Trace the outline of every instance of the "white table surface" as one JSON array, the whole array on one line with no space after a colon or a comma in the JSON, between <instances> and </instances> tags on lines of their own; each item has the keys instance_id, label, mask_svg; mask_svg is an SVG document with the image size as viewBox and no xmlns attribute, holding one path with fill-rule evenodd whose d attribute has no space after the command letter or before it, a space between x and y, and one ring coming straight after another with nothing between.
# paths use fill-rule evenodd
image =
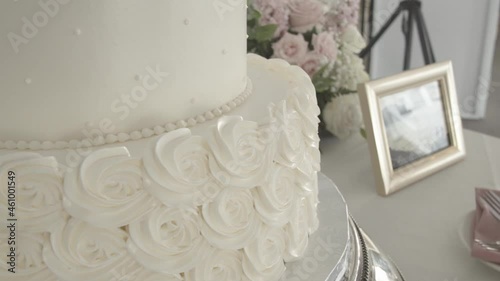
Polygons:
<instances>
[{"instance_id":1,"label":"white table surface","mask_svg":"<svg viewBox=\"0 0 500 281\"><path fill-rule=\"evenodd\" d=\"M475 209L474 187L500 188L500 139L465 130L464 135L467 153L465 160L387 197L377 196L370 160L370 155L366 141L358 135L344 141L333 138L324 138L321 143L322 155L322 172L335 182L346 199L350 212L360 225L385 253L394 259L408 281L500 281L500 273L484 265L472 257L459 238L459 228L467 213Z\"/></svg>"}]
</instances>

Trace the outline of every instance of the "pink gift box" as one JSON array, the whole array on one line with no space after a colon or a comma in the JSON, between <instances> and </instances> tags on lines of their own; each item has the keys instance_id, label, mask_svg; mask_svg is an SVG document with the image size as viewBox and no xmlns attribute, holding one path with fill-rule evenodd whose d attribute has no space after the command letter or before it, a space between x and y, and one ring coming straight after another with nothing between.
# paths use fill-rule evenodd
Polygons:
<instances>
[{"instance_id":1,"label":"pink gift box","mask_svg":"<svg viewBox=\"0 0 500 281\"><path fill-rule=\"evenodd\" d=\"M496 190L481 188L476 188L476 210L474 220L472 226L472 232L473 236L472 245L472 256L488 262L496 263L500 264L500 244L498 244L498 250L493 250L496 243L500 243L500 207L498 207L498 214L495 214L495 209L485 199L486 192L489 191L493 193L500 199L500 190Z\"/></svg>"}]
</instances>

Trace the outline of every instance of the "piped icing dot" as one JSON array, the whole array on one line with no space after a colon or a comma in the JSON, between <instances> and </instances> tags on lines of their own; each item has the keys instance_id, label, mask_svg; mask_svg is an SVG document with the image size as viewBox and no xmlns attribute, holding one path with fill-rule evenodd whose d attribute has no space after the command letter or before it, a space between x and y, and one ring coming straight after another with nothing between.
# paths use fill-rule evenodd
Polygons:
<instances>
[{"instance_id":1,"label":"piped icing dot","mask_svg":"<svg viewBox=\"0 0 500 281\"><path fill-rule=\"evenodd\" d=\"M24 150L30 147L29 146L29 145L27 141L20 141L17 143L17 147L22 150Z\"/></svg>"},{"instance_id":2,"label":"piped icing dot","mask_svg":"<svg viewBox=\"0 0 500 281\"><path fill-rule=\"evenodd\" d=\"M8 149L15 149L15 148L17 145L18 144L14 141L6 141L5 143L5 147Z\"/></svg>"},{"instance_id":3,"label":"piped icing dot","mask_svg":"<svg viewBox=\"0 0 500 281\"><path fill-rule=\"evenodd\" d=\"M30 78L26 78L25 81L25 83L29 85L30 84L32 83L32 79Z\"/></svg>"},{"instance_id":4,"label":"piped icing dot","mask_svg":"<svg viewBox=\"0 0 500 281\"><path fill-rule=\"evenodd\" d=\"M165 128L167 132L173 131L174 130L178 128L174 125L175 124L170 123L166 125L165 124Z\"/></svg>"},{"instance_id":5,"label":"piped icing dot","mask_svg":"<svg viewBox=\"0 0 500 281\"><path fill-rule=\"evenodd\" d=\"M229 52L225 49L223 49L222 52L223 55L227 54Z\"/></svg>"},{"instance_id":6,"label":"piped icing dot","mask_svg":"<svg viewBox=\"0 0 500 281\"><path fill-rule=\"evenodd\" d=\"M199 115L196 117L196 121L199 123L202 123L206 121L205 117L201 116L203 115Z\"/></svg>"},{"instance_id":7,"label":"piped icing dot","mask_svg":"<svg viewBox=\"0 0 500 281\"><path fill-rule=\"evenodd\" d=\"M109 145L110 144L114 143L118 141L118 137L114 134L110 134L106 136L106 141Z\"/></svg>"},{"instance_id":8,"label":"piped icing dot","mask_svg":"<svg viewBox=\"0 0 500 281\"><path fill-rule=\"evenodd\" d=\"M185 128L187 125L187 121L183 120L179 120L176 124L178 128Z\"/></svg>"},{"instance_id":9,"label":"piped icing dot","mask_svg":"<svg viewBox=\"0 0 500 281\"><path fill-rule=\"evenodd\" d=\"M155 125L154 130L157 135L163 134L165 132L165 128L161 126L156 126Z\"/></svg>"},{"instance_id":10,"label":"piped icing dot","mask_svg":"<svg viewBox=\"0 0 500 281\"><path fill-rule=\"evenodd\" d=\"M41 145L42 149L46 150L51 149L54 145L54 143L50 141L43 141Z\"/></svg>"},{"instance_id":11,"label":"piped icing dot","mask_svg":"<svg viewBox=\"0 0 500 281\"><path fill-rule=\"evenodd\" d=\"M184 23L186 26L190 24L190 20L188 19L186 19L185 18Z\"/></svg>"},{"instance_id":12,"label":"piped icing dot","mask_svg":"<svg viewBox=\"0 0 500 281\"><path fill-rule=\"evenodd\" d=\"M131 139L134 140L138 140L142 138L142 136L141 132L137 131L133 131L130 135Z\"/></svg>"},{"instance_id":13,"label":"piped icing dot","mask_svg":"<svg viewBox=\"0 0 500 281\"><path fill-rule=\"evenodd\" d=\"M82 34L82 30L78 28L77 27L74 31L74 35L78 36Z\"/></svg>"},{"instance_id":14,"label":"piped icing dot","mask_svg":"<svg viewBox=\"0 0 500 281\"><path fill-rule=\"evenodd\" d=\"M146 128L141 131L142 136L147 138L152 136L154 135L154 131L148 128Z\"/></svg>"},{"instance_id":15,"label":"piped icing dot","mask_svg":"<svg viewBox=\"0 0 500 281\"><path fill-rule=\"evenodd\" d=\"M138 74L137 73L134 77L134 78L136 81L140 81L142 79L142 75Z\"/></svg>"},{"instance_id":16,"label":"piped icing dot","mask_svg":"<svg viewBox=\"0 0 500 281\"><path fill-rule=\"evenodd\" d=\"M40 149L41 145L40 141L31 141L29 144L29 148L32 150L36 150Z\"/></svg>"},{"instance_id":17,"label":"piped icing dot","mask_svg":"<svg viewBox=\"0 0 500 281\"><path fill-rule=\"evenodd\" d=\"M197 121L193 118L189 118L187 122L187 125L191 127L196 125L197 123Z\"/></svg>"}]
</instances>

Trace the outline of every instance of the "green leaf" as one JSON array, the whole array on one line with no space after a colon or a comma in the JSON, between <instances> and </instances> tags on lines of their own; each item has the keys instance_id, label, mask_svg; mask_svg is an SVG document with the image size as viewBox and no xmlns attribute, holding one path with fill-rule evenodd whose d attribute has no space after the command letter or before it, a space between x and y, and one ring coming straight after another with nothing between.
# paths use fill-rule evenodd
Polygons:
<instances>
[{"instance_id":1,"label":"green leaf","mask_svg":"<svg viewBox=\"0 0 500 281\"><path fill-rule=\"evenodd\" d=\"M247 1L247 7L248 5L247 14L247 21L251 21L250 20L258 22L262 16L260 12L256 9L254 7L252 1Z\"/></svg>"},{"instance_id":2,"label":"green leaf","mask_svg":"<svg viewBox=\"0 0 500 281\"><path fill-rule=\"evenodd\" d=\"M255 27L254 34L254 38L259 42L271 41L273 38L276 31L278 27L276 24L270 24L268 25Z\"/></svg>"},{"instance_id":3,"label":"green leaf","mask_svg":"<svg viewBox=\"0 0 500 281\"><path fill-rule=\"evenodd\" d=\"M313 50L312 40L313 36L313 35L318 34L318 33L315 26L312 30L308 31L305 33L303 33L304 39L308 42L308 46L309 50Z\"/></svg>"}]
</instances>

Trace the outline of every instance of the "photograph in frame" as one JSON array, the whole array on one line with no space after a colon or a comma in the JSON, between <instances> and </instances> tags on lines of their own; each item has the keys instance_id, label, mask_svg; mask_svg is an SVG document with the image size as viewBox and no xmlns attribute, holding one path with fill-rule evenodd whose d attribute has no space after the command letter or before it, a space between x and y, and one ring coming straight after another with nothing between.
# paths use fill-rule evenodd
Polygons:
<instances>
[{"instance_id":1,"label":"photograph in frame","mask_svg":"<svg viewBox=\"0 0 500 281\"><path fill-rule=\"evenodd\" d=\"M441 87L439 81L435 81L394 94L380 98L380 103L393 169L395 170L446 148L451 145L448 132L449 130L446 123L444 107L441 94Z\"/></svg>"}]
</instances>

